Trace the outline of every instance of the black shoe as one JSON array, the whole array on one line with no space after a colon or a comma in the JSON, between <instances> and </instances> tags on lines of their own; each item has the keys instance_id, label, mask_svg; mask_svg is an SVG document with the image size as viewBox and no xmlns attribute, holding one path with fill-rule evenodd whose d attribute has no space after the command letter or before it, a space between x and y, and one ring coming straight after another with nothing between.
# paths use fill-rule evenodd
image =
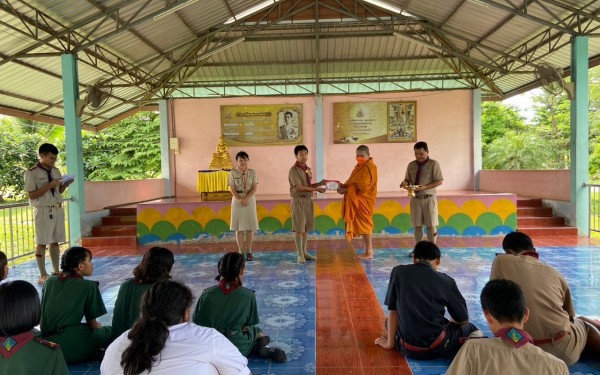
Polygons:
<instances>
[{"instance_id":1,"label":"black shoe","mask_svg":"<svg viewBox=\"0 0 600 375\"><path fill-rule=\"evenodd\" d=\"M275 348L271 348L264 346L260 347L258 351L258 355L263 358L267 358L271 359L271 361L278 363L285 363L287 360L287 356L285 352L283 350Z\"/></svg>"},{"instance_id":2,"label":"black shoe","mask_svg":"<svg viewBox=\"0 0 600 375\"><path fill-rule=\"evenodd\" d=\"M264 347L270 344L270 337L268 336L260 336L256 341L255 345L256 345L259 347Z\"/></svg>"}]
</instances>

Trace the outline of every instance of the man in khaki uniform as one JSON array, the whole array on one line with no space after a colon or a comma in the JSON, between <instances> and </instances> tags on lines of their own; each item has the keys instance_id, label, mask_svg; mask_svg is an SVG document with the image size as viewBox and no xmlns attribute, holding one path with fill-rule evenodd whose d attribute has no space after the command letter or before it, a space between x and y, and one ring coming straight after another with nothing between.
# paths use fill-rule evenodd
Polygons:
<instances>
[{"instance_id":1,"label":"man in khaki uniform","mask_svg":"<svg viewBox=\"0 0 600 375\"><path fill-rule=\"evenodd\" d=\"M521 232L511 232L505 236L502 246L506 254L498 255L493 261L490 279L507 279L516 282L523 290L530 313L529 320L525 323L524 328L532 337L535 345L563 360L568 366L576 363L584 349L596 356L600 356L600 323L585 317L576 317L570 290L565 278L554 268L540 261L537 253L529 236Z\"/></svg>"},{"instance_id":2,"label":"man in khaki uniform","mask_svg":"<svg viewBox=\"0 0 600 375\"><path fill-rule=\"evenodd\" d=\"M428 156L428 146L426 142L417 142L414 146L415 160L408 164L405 177L400 187L408 190L409 186L415 191L415 196L411 198L410 207L411 223L414 229L414 236L416 243L420 242L423 238L423 224L427 229L427 238L429 242L436 243L438 220L438 211L436 195L436 188L442 184L443 179L439 163Z\"/></svg>"},{"instance_id":3,"label":"man in khaki uniform","mask_svg":"<svg viewBox=\"0 0 600 375\"><path fill-rule=\"evenodd\" d=\"M558 358L533 345L533 340L529 334L523 330L523 325L528 319L529 311L526 307L525 298L521 289L517 284L509 280L490 280L482 290L480 298L484 316L495 338L491 339L484 339L468 340L459 351L445 375L477 375L481 374L492 375L517 374L548 374L565 375L569 374L566 364Z\"/></svg>"},{"instance_id":4,"label":"man in khaki uniform","mask_svg":"<svg viewBox=\"0 0 600 375\"><path fill-rule=\"evenodd\" d=\"M307 234L314 229L314 209L312 199L313 192L325 193L326 188L322 186L326 183L324 180L314 184L312 182L312 172L306 163L308 159L308 148L304 145L299 145L294 148L294 153L296 158L296 162L290 169L288 176L290 187L290 194L292 198L292 211L291 215L292 221L292 229L294 233L297 252L297 263L304 264L308 260L316 260L316 258L307 252Z\"/></svg>"},{"instance_id":5,"label":"man in khaki uniform","mask_svg":"<svg viewBox=\"0 0 600 375\"><path fill-rule=\"evenodd\" d=\"M44 143L39 148L39 163L24 173L25 189L28 193L29 203L34 209L35 238L37 246L35 251L36 261L40 274L37 284L43 284L48 276L45 266L45 253L46 247L48 244L54 274L59 272L59 243L65 242L65 219L61 195L73 180L61 184L62 176L58 168L54 167L59 150L52 144Z\"/></svg>"}]
</instances>

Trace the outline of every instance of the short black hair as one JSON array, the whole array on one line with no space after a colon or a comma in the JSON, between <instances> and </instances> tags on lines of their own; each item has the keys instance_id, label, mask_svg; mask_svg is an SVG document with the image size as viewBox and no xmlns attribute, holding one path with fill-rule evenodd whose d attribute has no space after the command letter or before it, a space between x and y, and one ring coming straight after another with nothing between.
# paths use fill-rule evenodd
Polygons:
<instances>
[{"instance_id":1,"label":"short black hair","mask_svg":"<svg viewBox=\"0 0 600 375\"><path fill-rule=\"evenodd\" d=\"M414 248L413 255L414 259L421 260L436 260L441 258L441 252L438 246L431 242L423 240L417 243Z\"/></svg>"},{"instance_id":2,"label":"short black hair","mask_svg":"<svg viewBox=\"0 0 600 375\"><path fill-rule=\"evenodd\" d=\"M249 156L245 151L241 151L236 154L235 158L236 162L239 158L242 158L246 160L249 160Z\"/></svg>"},{"instance_id":3,"label":"short black hair","mask_svg":"<svg viewBox=\"0 0 600 375\"><path fill-rule=\"evenodd\" d=\"M287 116L288 114L292 117L293 117L293 113L290 111L286 111L284 114L284 118L286 114Z\"/></svg>"},{"instance_id":4,"label":"short black hair","mask_svg":"<svg viewBox=\"0 0 600 375\"><path fill-rule=\"evenodd\" d=\"M526 234L522 232L509 232L504 238L502 242L502 246L505 251L509 250L517 253L521 253L527 251L535 251L533 243L530 237Z\"/></svg>"},{"instance_id":5,"label":"short black hair","mask_svg":"<svg viewBox=\"0 0 600 375\"><path fill-rule=\"evenodd\" d=\"M427 143L423 141L420 141L416 143L413 148L415 150L419 149L423 149L424 151L429 152Z\"/></svg>"},{"instance_id":6,"label":"short black hair","mask_svg":"<svg viewBox=\"0 0 600 375\"><path fill-rule=\"evenodd\" d=\"M308 154L308 148L304 145L297 145L294 149L294 153L296 156L302 151L306 151Z\"/></svg>"},{"instance_id":7,"label":"short black hair","mask_svg":"<svg viewBox=\"0 0 600 375\"><path fill-rule=\"evenodd\" d=\"M57 148L52 144L48 143L45 143L39 146L38 154L47 154L49 153L54 155L58 155L59 152Z\"/></svg>"},{"instance_id":8,"label":"short black hair","mask_svg":"<svg viewBox=\"0 0 600 375\"><path fill-rule=\"evenodd\" d=\"M35 287L31 284L23 280L7 281L0 285L0 335L5 336L11 336L30 331L39 324L41 316L41 308L39 295Z\"/></svg>"},{"instance_id":9,"label":"short black hair","mask_svg":"<svg viewBox=\"0 0 600 375\"><path fill-rule=\"evenodd\" d=\"M139 265L133 269L133 274L136 280L143 283L154 283L160 280L170 278L170 274L174 261L174 255L170 250L163 247L151 247L144 255Z\"/></svg>"},{"instance_id":10,"label":"short black hair","mask_svg":"<svg viewBox=\"0 0 600 375\"><path fill-rule=\"evenodd\" d=\"M526 303L524 295L520 286L516 283L510 280L502 279L496 279L487 282L481 292L480 299L482 310L487 311L496 319L501 323L506 323L515 322L522 323L526 312Z\"/></svg>"},{"instance_id":11,"label":"short black hair","mask_svg":"<svg viewBox=\"0 0 600 375\"><path fill-rule=\"evenodd\" d=\"M361 145L357 147L356 151L363 151L367 153L367 155L370 155L370 151L368 147L369 146L363 145Z\"/></svg>"}]
</instances>

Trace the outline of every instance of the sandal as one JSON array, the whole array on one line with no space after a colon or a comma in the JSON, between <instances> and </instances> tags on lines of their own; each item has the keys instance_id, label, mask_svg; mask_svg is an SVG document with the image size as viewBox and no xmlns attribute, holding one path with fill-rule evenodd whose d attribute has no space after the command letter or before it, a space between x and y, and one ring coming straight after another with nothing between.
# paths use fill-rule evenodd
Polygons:
<instances>
[{"instance_id":1,"label":"sandal","mask_svg":"<svg viewBox=\"0 0 600 375\"><path fill-rule=\"evenodd\" d=\"M246 260L249 261L253 261L254 259L254 258L252 253L246 253Z\"/></svg>"}]
</instances>

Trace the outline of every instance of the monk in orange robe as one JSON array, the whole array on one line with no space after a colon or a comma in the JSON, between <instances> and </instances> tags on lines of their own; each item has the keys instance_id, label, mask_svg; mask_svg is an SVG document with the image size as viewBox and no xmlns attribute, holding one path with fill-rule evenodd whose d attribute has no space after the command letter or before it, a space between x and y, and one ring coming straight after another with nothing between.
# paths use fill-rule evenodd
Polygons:
<instances>
[{"instance_id":1,"label":"monk in orange robe","mask_svg":"<svg viewBox=\"0 0 600 375\"><path fill-rule=\"evenodd\" d=\"M357 259L373 259L372 234L374 226L373 219L377 190L377 182L378 178L377 169L366 145L361 145L356 150L356 159L358 163L345 183L341 185L337 192L344 195L342 210L342 215L344 219L346 227L346 238L350 241L356 236L362 235L365 248L364 254L358 255Z\"/></svg>"}]
</instances>

